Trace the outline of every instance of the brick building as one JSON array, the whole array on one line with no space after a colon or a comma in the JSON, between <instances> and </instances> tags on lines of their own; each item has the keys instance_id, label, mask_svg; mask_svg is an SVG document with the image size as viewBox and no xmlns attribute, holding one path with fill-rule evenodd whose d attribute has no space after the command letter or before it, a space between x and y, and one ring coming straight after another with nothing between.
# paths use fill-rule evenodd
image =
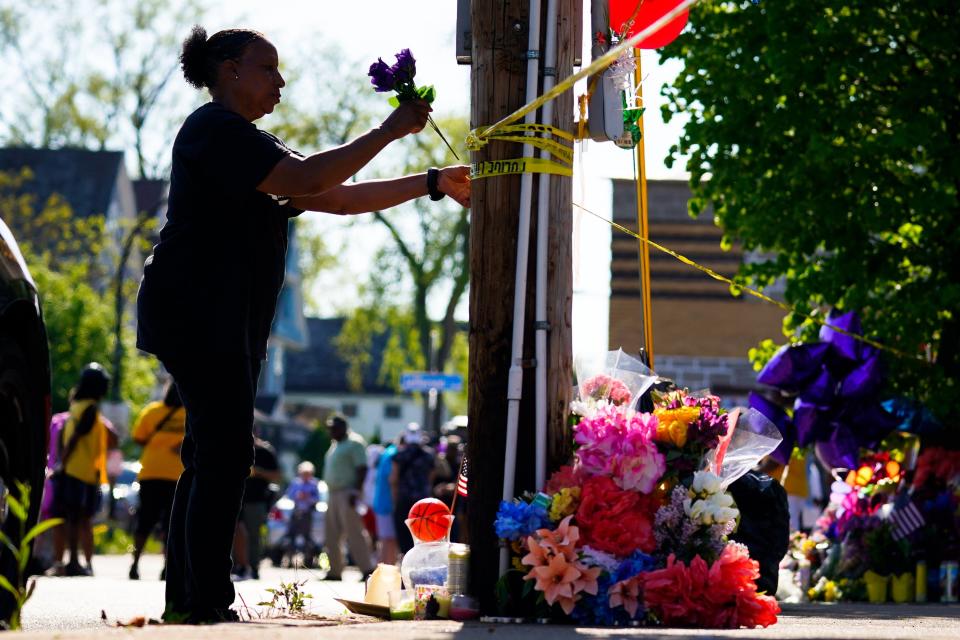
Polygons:
<instances>
[{"instance_id":1,"label":"brick building","mask_svg":"<svg viewBox=\"0 0 960 640\"><path fill-rule=\"evenodd\" d=\"M732 404L744 403L747 392L756 387L755 374L747 357L747 350L766 338L780 339L783 310L749 296L733 297L727 285L651 247L651 295L655 369L657 373L693 390L708 388ZM737 246L725 252L720 247L721 231L713 223L710 211L695 219L689 217L687 206L691 193L686 181L648 181L649 227L652 240L728 277L732 276L746 256ZM635 238L614 230L611 243L611 276L609 338L610 348L622 347L625 351L635 353L643 346L638 248ZM616 222L636 231L636 194L634 181L613 180L613 217Z\"/></svg>"}]
</instances>

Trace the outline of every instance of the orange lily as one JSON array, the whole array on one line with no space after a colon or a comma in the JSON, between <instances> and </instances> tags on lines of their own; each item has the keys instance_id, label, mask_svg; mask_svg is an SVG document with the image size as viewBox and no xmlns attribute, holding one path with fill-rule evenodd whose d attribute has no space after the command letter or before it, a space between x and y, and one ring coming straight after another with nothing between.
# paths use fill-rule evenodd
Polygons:
<instances>
[{"instance_id":1,"label":"orange lily","mask_svg":"<svg viewBox=\"0 0 960 640\"><path fill-rule=\"evenodd\" d=\"M564 555L568 561L574 561L577 557L574 547L579 539L579 528L570 524L573 516L571 515L564 518L559 524L555 530L541 529L536 532L542 539L541 544L555 553Z\"/></svg>"},{"instance_id":2,"label":"orange lily","mask_svg":"<svg viewBox=\"0 0 960 640\"><path fill-rule=\"evenodd\" d=\"M598 585L597 581L602 569L599 567L593 567L587 568L578 562L574 565L581 573L580 577L574 581L573 589L575 593L585 592L592 595L596 595L598 591Z\"/></svg>"},{"instance_id":3,"label":"orange lily","mask_svg":"<svg viewBox=\"0 0 960 640\"><path fill-rule=\"evenodd\" d=\"M568 562L563 554L553 555L548 565L534 567L523 579L536 579L535 588L544 593L546 601L551 605L559 600L565 612L569 613L573 609L574 601L574 582L581 576L581 572L572 564Z\"/></svg>"},{"instance_id":4,"label":"orange lily","mask_svg":"<svg viewBox=\"0 0 960 640\"><path fill-rule=\"evenodd\" d=\"M609 597L609 606L612 608L619 606L623 606L631 618L635 617L639 607L640 593L640 581L635 577L620 581L612 585L608 591Z\"/></svg>"},{"instance_id":5,"label":"orange lily","mask_svg":"<svg viewBox=\"0 0 960 640\"><path fill-rule=\"evenodd\" d=\"M550 557L547 548L543 546L534 536L527 537L527 544L529 552L521 559L521 564L532 566L543 566L549 564Z\"/></svg>"}]
</instances>

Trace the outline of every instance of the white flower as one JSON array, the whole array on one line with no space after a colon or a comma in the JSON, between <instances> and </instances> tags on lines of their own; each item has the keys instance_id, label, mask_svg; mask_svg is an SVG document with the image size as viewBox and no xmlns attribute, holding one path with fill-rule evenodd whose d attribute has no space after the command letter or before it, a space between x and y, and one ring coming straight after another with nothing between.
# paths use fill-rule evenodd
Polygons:
<instances>
[{"instance_id":1,"label":"white flower","mask_svg":"<svg viewBox=\"0 0 960 640\"><path fill-rule=\"evenodd\" d=\"M591 401L586 401L575 400L570 403L570 409L573 414L588 418L593 416L596 412L596 403Z\"/></svg>"},{"instance_id":2,"label":"white flower","mask_svg":"<svg viewBox=\"0 0 960 640\"><path fill-rule=\"evenodd\" d=\"M694 477L691 487L691 491L698 495L705 494L713 494L721 491L721 479L715 474L708 471L699 471L694 473Z\"/></svg>"},{"instance_id":3,"label":"white flower","mask_svg":"<svg viewBox=\"0 0 960 640\"><path fill-rule=\"evenodd\" d=\"M702 500L698 500L693 502L687 513L690 518L695 522L699 522L703 523L709 507L707 502Z\"/></svg>"},{"instance_id":4,"label":"white flower","mask_svg":"<svg viewBox=\"0 0 960 640\"><path fill-rule=\"evenodd\" d=\"M732 496L726 492L719 492L711 495L708 499L715 507L731 507L736 506Z\"/></svg>"}]
</instances>

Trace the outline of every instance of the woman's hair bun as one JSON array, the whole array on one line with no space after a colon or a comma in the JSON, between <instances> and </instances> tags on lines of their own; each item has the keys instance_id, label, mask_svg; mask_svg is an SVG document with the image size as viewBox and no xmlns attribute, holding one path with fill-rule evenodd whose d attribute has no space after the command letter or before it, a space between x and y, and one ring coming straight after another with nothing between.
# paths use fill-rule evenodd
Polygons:
<instances>
[{"instance_id":1,"label":"woman's hair bun","mask_svg":"<svg viewBox=\"0 0 960 640\"><path fill-rule=\"evenodd\" d=\"M188 83L198 89L210 86L212 81L210 77L210 63L207 44L207 33L204 28L199 25L194 25L183 44L180 59L183 75Z\"/></svg>"}]
</instances>

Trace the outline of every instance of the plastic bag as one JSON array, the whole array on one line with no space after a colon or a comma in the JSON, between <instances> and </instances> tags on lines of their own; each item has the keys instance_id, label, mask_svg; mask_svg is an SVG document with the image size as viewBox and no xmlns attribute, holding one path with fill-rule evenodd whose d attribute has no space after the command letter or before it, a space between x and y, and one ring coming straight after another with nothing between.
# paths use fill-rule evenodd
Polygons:
<instances>
[{"instance_id":1,"label":"plastic bag","mask_svg":"<svg viewBox=\"0 0 960 640\"><path fill-rule=\"evenodd\" d=\"M721 478L721 485L725 488L752 469L761 459L775 450L783 439L777 426L754 408L744 410L739 408L739 416L719 445L706 456L710 469Z\"/></svg>"},{"instance_id":2,"label":"plastic bag","mask_svg":"<svg viewBox=\"0 0 960 640\"><path fill-rule=\"evenodd\" d=\"M625 353L621 348L601 355L577 357L575 365L578 384L579 399L584 402L605 400L618 405L626 403L635 408L639 398L657 381L657 376L645 365L640 360Z\"/></svg>"}]
</instances>

